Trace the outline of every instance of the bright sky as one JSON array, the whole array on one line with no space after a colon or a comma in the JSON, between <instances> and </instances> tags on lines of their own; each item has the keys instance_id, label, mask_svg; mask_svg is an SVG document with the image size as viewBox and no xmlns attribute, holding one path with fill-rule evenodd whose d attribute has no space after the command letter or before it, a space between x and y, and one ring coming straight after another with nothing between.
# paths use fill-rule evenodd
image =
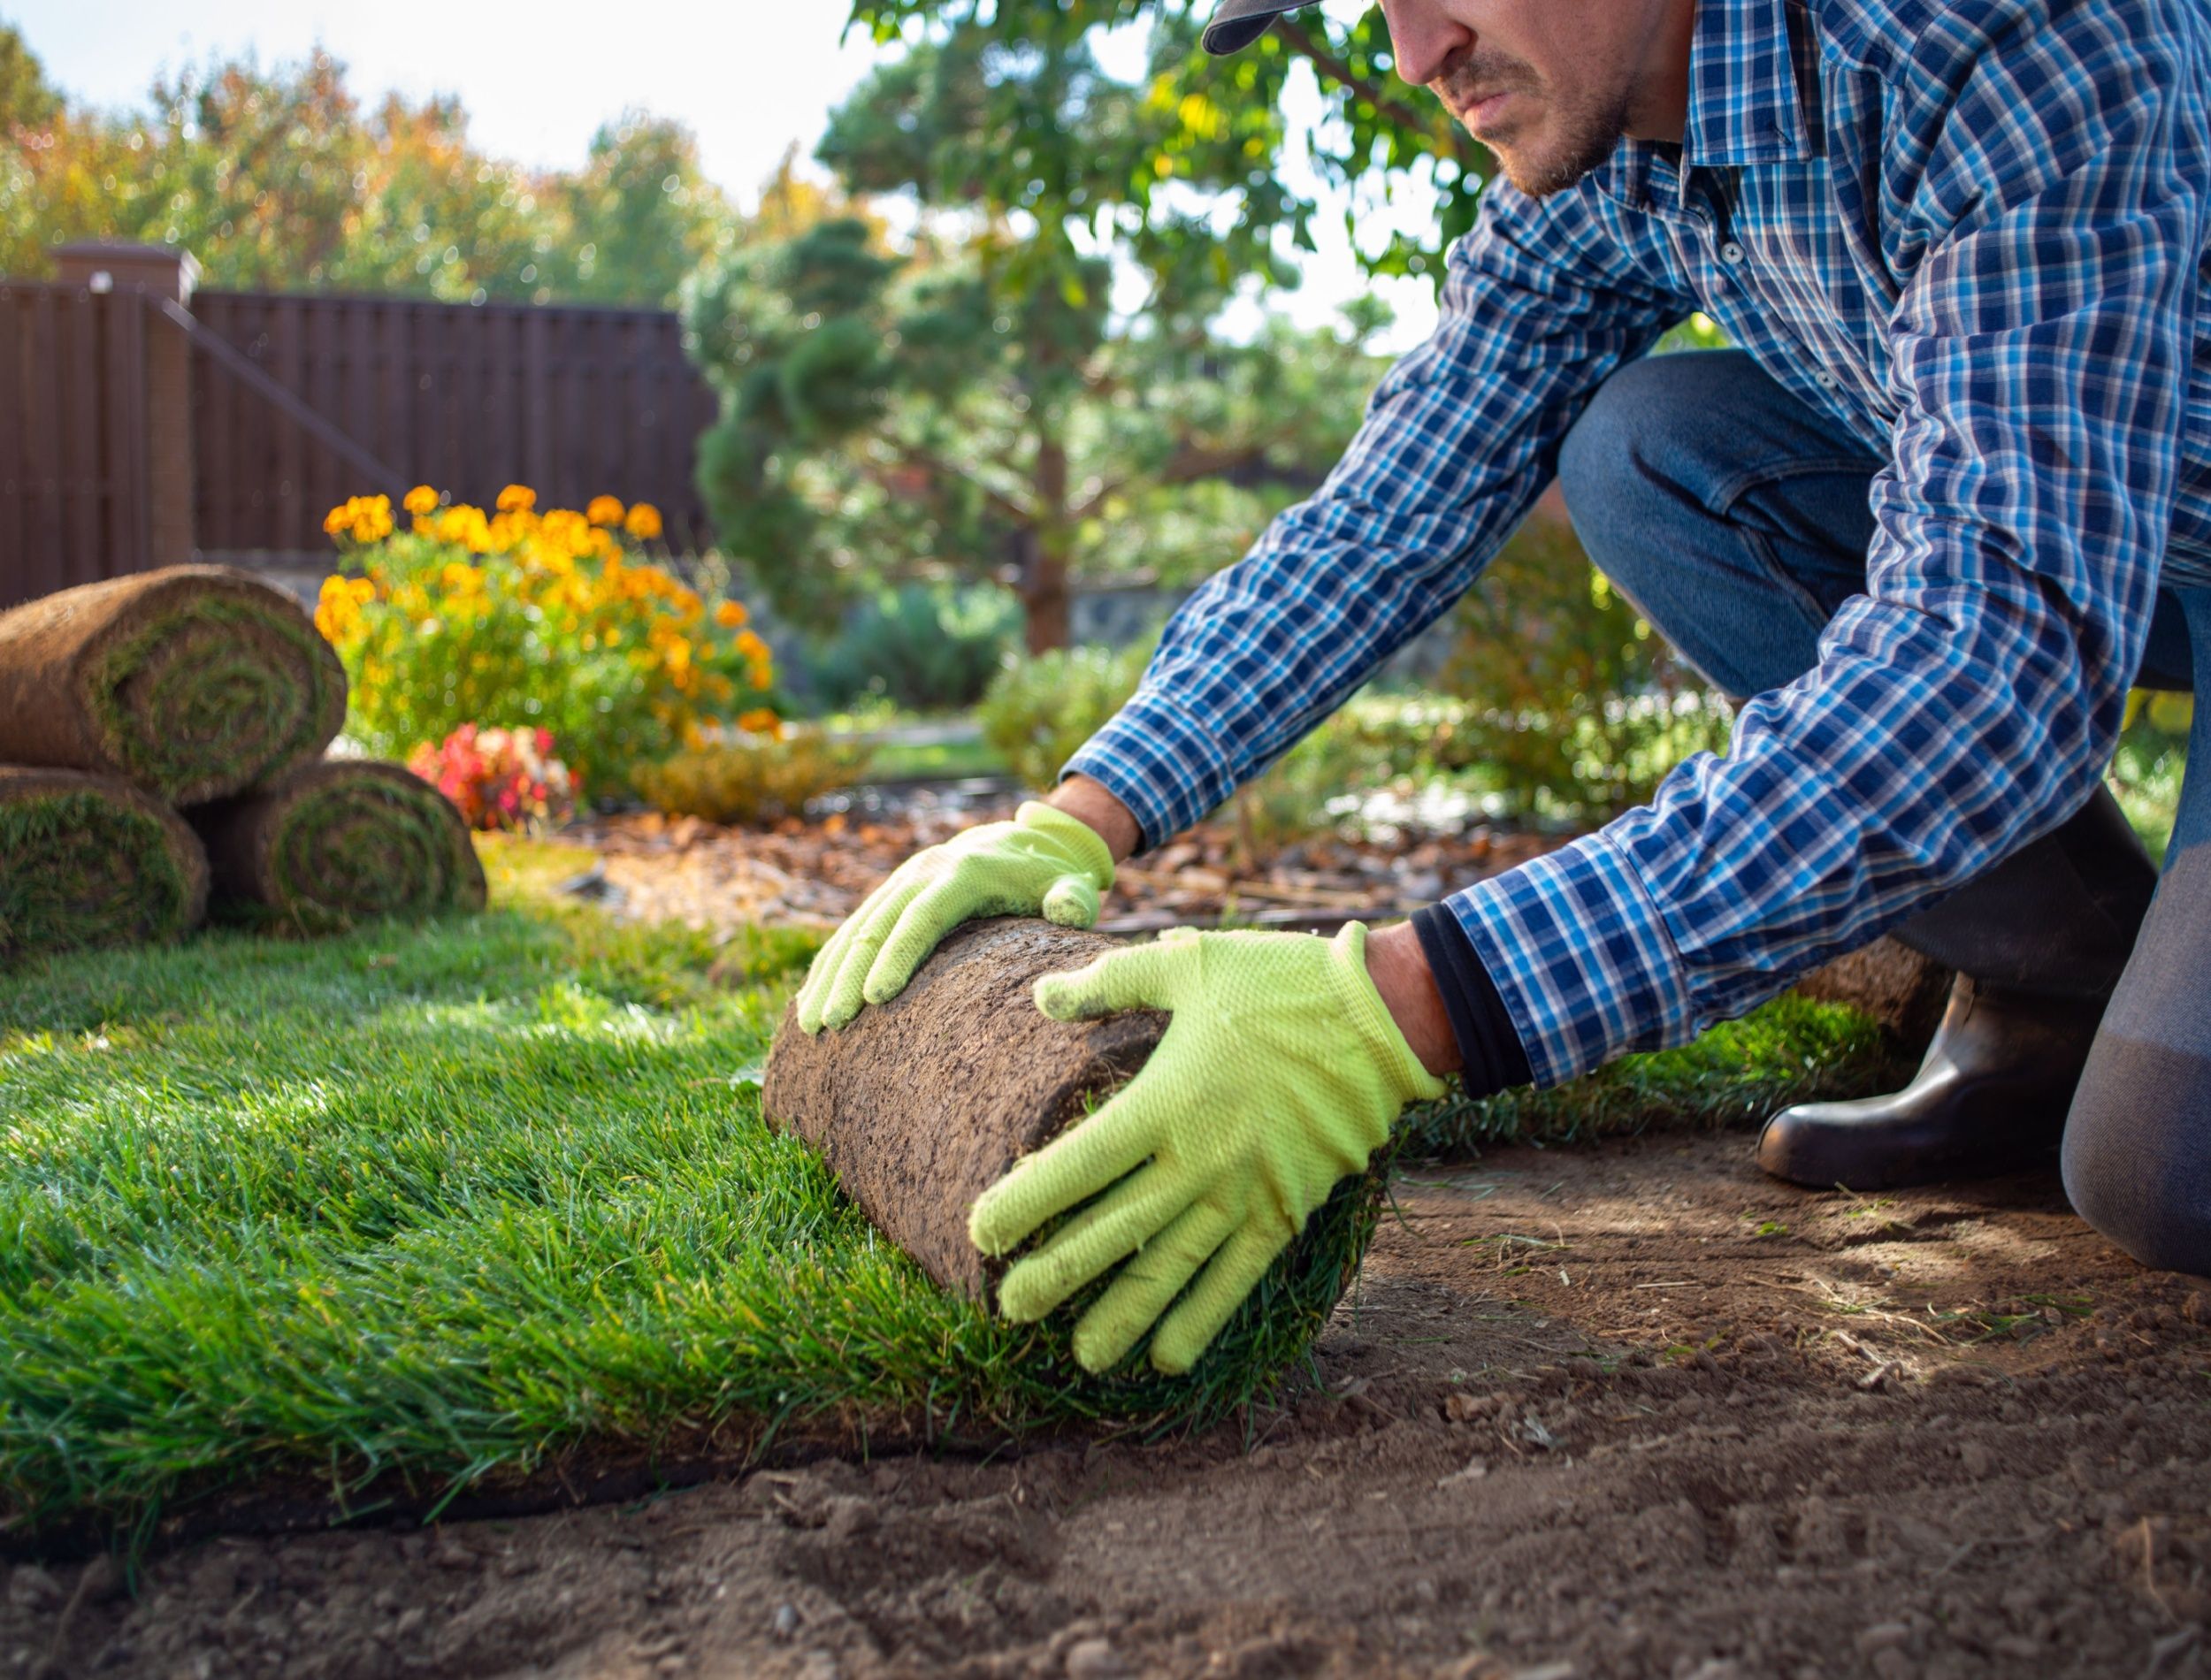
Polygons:
<instances>
[{"instance_id":1,"label":"bright sky","mask_svg":"<svg viewBox=\"0 0 2211 1680\"><path fill-rule=\"evenodd\" d=\"M55 82L75 98L110 107L138 103L157 71L250 50L264 63L300 57L319 42L348 65L349 84L366 102L392 88L417 100L433 92L458 93L471 118L473 138L484 149L542 168L575 166L601 122L632 104L682 120L698 133L708 173L747 203L795 139L808 153L832 107L865 73L876 50L863 36L840 42L845 0L746 0L714 6L663 0L545 0L528 7L458 0L200 0L182 10L165 0L0 0L0 14L17 26ZM1308 324L1327 320L1342 302L1373 286L1357 269L1341 225L1342 199L1331 198L1318 233L1324 249L1306 261L1304 286L1276 303ZM1424 337L1434 317L1426 281L1381 284L1400 320L1388 344L1401 348ZM1311 190L1312 179L1294 157L1282 165L1295 183ZM1356 12L1365 0L1328 0L1331 13ZM1427 205L1410 202L1396 213L1419 218ZM1362 206L1362 226L1376 221L1380 208ZM1256 309L1243 309L1230 329L1248 325ZM1319 109L1315 95L1304 102L1308 120Z\"/></svg>"}]
</instances>

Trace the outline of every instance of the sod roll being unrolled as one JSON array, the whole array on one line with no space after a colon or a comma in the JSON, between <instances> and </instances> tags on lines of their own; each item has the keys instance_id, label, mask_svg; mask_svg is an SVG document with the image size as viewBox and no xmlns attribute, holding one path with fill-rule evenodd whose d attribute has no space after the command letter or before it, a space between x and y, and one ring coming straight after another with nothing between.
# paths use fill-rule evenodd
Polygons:
<instances>
[{"instance_id":1,"label":"sod roll being unrolled","mask_svg":"<svg viewBox=\"0 0 2211 1680\"><path fill-rule=\"evenodd\" d=\"M207 862L197 836L172 812L122 779L41 767L0 767L0 964L34 952L164 939L195 926L203 913L210 882Z\"/></svg>"},{"instance_id":2,"label":"sod roll being unrolled","mask_svg":"<svg viewBox=\"0 0 2211 1680\"><path fill-rule=\"evenodd\" d=\"M377 915L414 916L484 907L486 882L464 821L446 796L401 766L370 760L329 759L299 768L270 786L194 809L188 815L208 848L214 907L222 914L281 920L302 931L324 932Z\"/></svg>"},{"instance_id":3,"label":"sod roll being unrolled","mask_svg":"<svg viewBox=\"0 0 2211 1680\"><path fill-rule=\"evenodd\" d=\"M193 565L165 569L65 590L0 614L0 763L67 767L125 777L173 805L187 806L234 793L317 758L342 725L347 698L344 669L305 610L289 595L235 568Z\"/></svg>"},{"instance_id":4,"label":"sod roll being unrolled","mask_svg":"<svg viewBox=\"0 0 2211 1680\"><path fill-rule=\"evenodd\" d=\"M971 923L948 937L896 1000L863 1009L849 1026L807 1038L787 1011L768 1060L761 1092L763 1116L811 1142L868 1218L942 1287L983 1298L1003 1270L968 1241L967 1217L975 1199L1020 1157L1049 1142L1140 1068L1169 1024L1165 1013L1139 1010L1091 1022L1058 1023L1036 1009L1030 991L1038 974L1076 968L1119 942L1037 920L1001 918ZM1286 1362L1316 1332L1354 1276L1378 1210L1386 1163L1362 1180L1348 1180L1312 1218L1221 1339L1230 1358Z\"/></svg>"}]
</instances>

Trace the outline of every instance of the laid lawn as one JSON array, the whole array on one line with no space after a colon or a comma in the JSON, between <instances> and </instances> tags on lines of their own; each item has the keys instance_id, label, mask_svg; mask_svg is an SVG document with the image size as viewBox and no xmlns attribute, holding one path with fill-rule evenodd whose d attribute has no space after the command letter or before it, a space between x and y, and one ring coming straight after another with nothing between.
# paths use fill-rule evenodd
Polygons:
<instances>
[{"instance_id":1,"label":"laid lawn","mask_svg":"<svg viewBox=\"0 0 2211 1680\"><path fill-rule=\"evenodd\" d=\"M1327 1303L1278 1282L1189 1380L1083 1378L1067 1354L1064 1324L1015 1328L939 1291L841 1199L814 1157L762 1125L749 1078L815 936L764 934L722 949L682 928L619 928L593 912L552 909L518 890L573 859L494 856L504 905L484 916L303 943L216 932L172 948L74 956L0 977L0 1516L14 1530L73 1515L136 1524L216 1486L284 1475L356 1495L383 1471L405 1471L425 1494L531 1470L576 1447L744 1457L777 1430L858 1439L873 1429L983 1439L1097 1418L1150 1426L1216 1417L1285 1369L1320 1323ZM1347 1265L1372 1221L1338 1216L1329 1233Z\"/></svg>"},{"instance_id":2,"label":"laid lawn","mask_svg":"<svg viewBox=\"0 0 2211 1680\"><path fill-rule=\"evenodd\" d=\"M302 943L217 931L173 947L56 958L0 976L0 1537L67 1520L137 1531L220 1489L304 1485L341 1505L394 1497L415 1506L604 1460L742 1462L776 1439L956 1438L982 1443L1071 1424L1163 1429L1224 1417L1294 1366L1371 1231L1376 1195L1350 1186L1305 1238L1311 1266L1279 1270L1191 1379L1083 1377L1067 1354L1065 1315L1039 1328L1012 1327L937 1289L845 1203L808 1152L761 1124L752 1073L815 936L756 932L723 948L680 927L625 928L543 895L584 859L566 848L490 847L494 908L484 916ZM1635 1100L1668 1115L1667 1076L1645 1080ZM1825 1053L1784 1022L1775 1056Z\"/></svg>"}]
</instances>

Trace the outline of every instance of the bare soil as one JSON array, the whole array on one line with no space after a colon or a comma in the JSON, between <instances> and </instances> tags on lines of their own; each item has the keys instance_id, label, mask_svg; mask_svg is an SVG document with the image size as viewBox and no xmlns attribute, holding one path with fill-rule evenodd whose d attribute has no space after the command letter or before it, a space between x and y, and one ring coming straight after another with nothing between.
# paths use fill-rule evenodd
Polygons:
<instances>
[{"instance_id":1,"label":"bare soil","mask_svg":"<svg viewBox=\"0 0 2211 1680\"><path fill-rule=\"evenodd\" d=\"M1638 1139L1581 1152L1517 1151L1408 1172L1358 1290L1321 1343L1313 1379L1274 1409L1193 1439L1066 1442L991 1461L911 1455L768 1470L644 1501L512 1521L216 1540L153 1560L131 1595L110 1563L18 1567L0 1597L0 1675L565 1676L2207 1676L2211 1659L2211 1294L2201 1281L2143 1271L2069 1214L2052 1175L1879 1197L1795 1192L1757 1175L1742 1137Z\"/></svg>"},{"instance_id":2,"label":"bare soil","mask_svg":"<svg viewBox=\"0 0 2211 1680\"><path fill-rule=\"evenodd\" d=\"M877 815L838 813L808 822L789 818L762 829L645 813L592 817L563 829L560 838L589 848L600 860L585 890L625 920L672 920L724 935L754 922L833 929L895 867L916 851L978 822L1012 816L1020 796L998 793L976 802L922 790ZM1229 822L1200 823L1168 847L1120 867L1098 931L1108 934L1142 934L1180 923L1211 925L1225 914L1259 925L1334 927L1348 918L1394 916L1554 849L1569 836L1475 825L1463 833L1436 835L1404 831L1367 842L1325 836L1294 844L1256 860L1248 858Z\"/></svg>"}]
</instances>

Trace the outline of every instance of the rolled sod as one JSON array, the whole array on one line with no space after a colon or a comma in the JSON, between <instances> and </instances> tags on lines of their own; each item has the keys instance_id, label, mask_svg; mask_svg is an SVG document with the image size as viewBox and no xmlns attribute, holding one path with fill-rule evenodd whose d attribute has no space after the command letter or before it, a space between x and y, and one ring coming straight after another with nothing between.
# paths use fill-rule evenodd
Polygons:
<instances>
[{"instance_id":1,"label":"rolled sod","mask_svg":"<svg viewBox=\"0 0 2211 1680\"><path fill-rule=\"evenodd\" d=\"M294 597L236 568L194 565L165 569L61 591L0 614L0 762L77 769L129 779L172 805L188 806L235 793L318 758L344 722L347 679L335 653Z\"/></svg>"},{"instance_id":2,"label":"rolled sod","mask_svg":"<svg viewBox=\"0 0 2211 1680\"><path fill-rule=\"evenodd\" d=\"M175 813L122 779L41 767L0 767L0 965L34 952L165 939L195 926L204 912L209 885L208 863L197 836Z\"/></svg>"},{"instance_id":3,"label":"rolled sod","mask_svg":"<svg viewBox=\"0 0 2211 1680\"><path fill-rule=\"evenodd\" d=\"M867 1217L942 1287L985 1298L1004 1264L983 1256L968 1239L967 1219L975 1200L1022 1156L1044 1146L1139 1070L1169 1024L1167 1014L1140 1010L1091 1022L1056 1022L1036 1008L1030 990L1039 974L1077 968L1121 942L1030 919L998 918L972 923L948 937L896 1000L866 1008L848 1026L809 1038L796 1025L795 1003L784 1016L766 1065L761 1089L762 1116L808 1141ZM1348 1180L1311 1220L1216 1345L1234 1363L1264 1344L1277 1360L1292 1357L1320 1326L1354 1276L1377 1214L1386 1162L1361 1180Z\"/></svg>"},{"instance_id":4,"label":"rolled sod","mask_svg":"<svg viewBox=\"0 0 2211 1680\"><path fill-rule=\"evenodd\" d=\"M486 881L462 817L445 795L401 766L377 761L329 759L297 769L270 786L195 808L188 815L205 844L211 873L211 900L218 913L231 919L283 921L300 932L327 932L373 916L416 917L455 910L479 911L486 903Z\"/></svg>"}]
</instances>

